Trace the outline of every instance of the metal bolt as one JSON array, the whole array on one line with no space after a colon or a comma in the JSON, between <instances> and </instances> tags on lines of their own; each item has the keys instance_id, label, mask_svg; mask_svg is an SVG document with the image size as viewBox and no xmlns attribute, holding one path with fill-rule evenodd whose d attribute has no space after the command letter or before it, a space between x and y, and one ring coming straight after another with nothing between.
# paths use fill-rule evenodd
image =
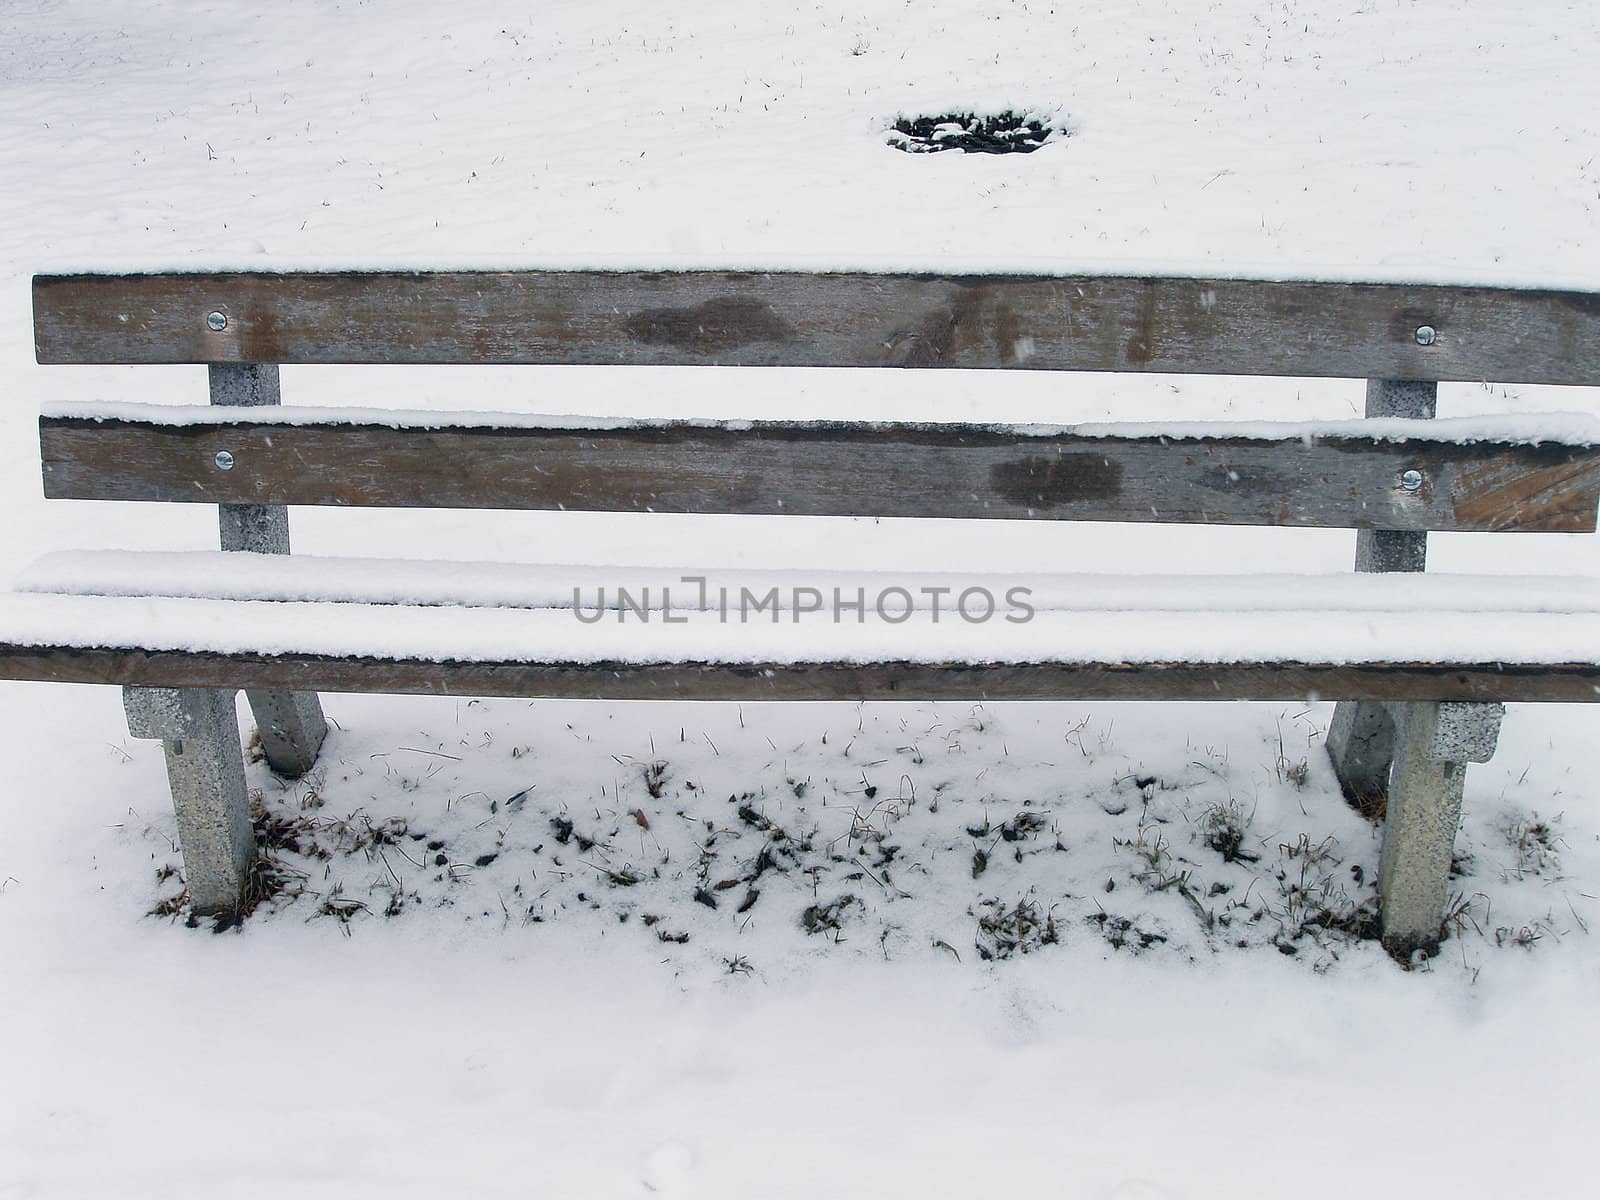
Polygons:
<instances>
[{"instance_id":1,"label":"metal bolt","mask_svg":"<svg viewBox=\"0 0 1600 1200\"><path fill-rule=\"evenodd\" d=\"M220 310L213 310L206 316L206 323L209 329L216 332L220 332L226 329L228 324L228 316Z\"/></svg>"},{"instance_id":2,"label":"metal bolt","mask_svg":"<svg viewBox=\"0 0 1600 1200\"><path fill-rule=\"evenodd\" d=\"M235 459L231 452L224 450L216 452L215 461L217 467L222 470L231 470L235 464Z\"/></svg>"},{"instance_id":3,"label":"metal bolt","mask_svg":"<svg viewBox=\"0 0 1600 1200\"><path fill-rule=\"evenodd\" d=\"M1403 490L1409 493L1416 493L1421 489L1424 479L1423 473L1415 469L1408 469L1401 476L1400 482Z\"/></svg>"},{"instance_id":4,"label":"metal bolt","mask_svg":"<svg viewBox=\"0 0 1600 1200\"><path fill-rule=\"evenodd\" d=\"M1431 346L1436 340L1437 332L1434 326L1425 324L1417 328L1415 332L1415 342L1422 346Z\"/></svg>"}]
</instances>

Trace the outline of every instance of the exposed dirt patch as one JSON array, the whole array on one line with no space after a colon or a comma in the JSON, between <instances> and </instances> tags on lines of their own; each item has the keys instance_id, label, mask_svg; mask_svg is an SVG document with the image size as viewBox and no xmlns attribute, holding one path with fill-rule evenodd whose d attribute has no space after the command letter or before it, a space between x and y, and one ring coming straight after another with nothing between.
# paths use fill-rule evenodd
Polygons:
<instances>
[{"instance_id":1,"label":"exposed dirt patch","mask_svg":"<svg viewBox=\"0 0 1600 1200\"><path fill-rule=\"evenodd\" d=\"M991 154L1030 153L1050 141L1064 138L1068 134L1038 115L1008 111L990 116L959 112L930 116L897 118L889 134L889 144L907 153L928 153L950 150Z\"/></svg>"}]
</instances>

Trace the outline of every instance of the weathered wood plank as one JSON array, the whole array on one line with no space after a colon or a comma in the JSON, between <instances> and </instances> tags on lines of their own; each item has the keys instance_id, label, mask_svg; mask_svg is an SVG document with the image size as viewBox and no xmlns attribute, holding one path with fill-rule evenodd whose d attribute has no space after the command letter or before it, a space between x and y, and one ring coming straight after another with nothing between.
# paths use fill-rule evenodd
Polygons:
<instances>
[{"instance_id":1,"label":"weathered wood plank","mask_svg":"<svg viewBox=\"0 0 1600 1200\"><path fill-rule=\"evenodd\" d=\"M1586 384L1600 382L1600 293L1442 286L1207 279L826 273L530 271L508 272L91 275L34 277L36 356L44 363L466 363L960 367Z\"/></svg>"},{"instance_id":2,"label":"weathered wood plank","mask_svg":"<svg viewBox=\"0 0 1600 1200\"><path fill-rule=\"evenodd\" d=\"M237 421L190 425L64 417L40 418L44 489L50 498L137 500L266 505L293 504L700 513L1052 519L1437 530L1595 531L1600 496L1600 450L1557 445L1466 444L1345 437L1279 440L1220 436L1204 439L1074 437L982 426L763 423L748 427L664 425L579 430L526 428L394 428L388 425L262 423L242 413ZM1407 491L1402 480L1413 469L1423 476L1417 491Z\"/></svg>"},{"instance_id":3,"label":"weathered wood plank","mask_svg":"<svg viewBox=\"0 0 1600 1200\"><path fill-rule=\"evenodd\" d=\"M1467 665L1168 664L1128 666L1047 664L976 666L970 664L846 663L709 665L691 664L441 662L309 656L264 656L0 646L0 678L188 688L238 688L577 699L778 700L1245 700L1300 701L1318 699L1593 702L1600 699L1600 668L1588 663L1522 666L1489 662Z\"/></svg>"}]
</instances>

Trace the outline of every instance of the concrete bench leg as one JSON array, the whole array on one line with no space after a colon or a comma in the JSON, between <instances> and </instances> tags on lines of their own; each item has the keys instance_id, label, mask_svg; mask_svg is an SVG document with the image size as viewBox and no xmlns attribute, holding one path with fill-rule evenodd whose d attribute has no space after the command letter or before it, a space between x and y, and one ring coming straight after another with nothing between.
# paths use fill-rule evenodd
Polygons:
<instances>
[{"instance_id":1,"label":"concrete bench leg","mask_svg":"<svg viewBox=\"0 0 1600 1200\"><path fill-rule=\"evenodd\" d=\"M1492 758L1504 709L1500 704L1410 703L1393 706L1394 754L1380 864L1381 933L1384 946L1399 959L1408 959L1418 948L1430 954L1437 952L1448 893L1449 873L1460 812L1467 764Z\"/></svg>"},{"instance_id":2,"label":"concrete bench leg","mask_svg":"<svg viewBox=\"0 0 1600 1200\"><path fill-rule=\"evenodd\" d=\"M256 855L233 692L217 690L125 687L124 702L131 736L162 740L176 817L188 891L193 911L202 916L236 911L245 895Z\"/></svg>"},{"instance_id":3,"label":"concrete bench leg","mask_svg":"<svg viewBox=\"0 0 1600 1200\"><path fill-rule=\"evenodd\" d=\"M1380 702L1341 702L1337 706L1326 737L1327 750L1345 798L1359 812L1371 820L1383 817L1389 792L1390 772L1395 750L1395 725L1388 706Z\"/></svg>"},{"instance_id":4,"label":"concrete bench leg","mask_svg":"<svg viewBox=\"0 0 1600 1200\"><path fill-rule=\"evenodd\" d=\"M246 692L269 766L278 775L296 779L312 767L326 734L327 724L315 692L289 693ZM285 505L219 505L220 542L222 550L274 554L290 554L288 515ZM275 364L248 364L244 365L212 365L209 370L211 404L221 406L269 406L281 403L279 372Z\"/></svg>"},{"instance_id":5,"label":"concrete bench leg","mask_svg":"<svg viewBox=\"0 0 1600 1200\"><path fill-rule=\"evenodd\" d=\"M327 731L327 724L317 693L246 691L246 697L253 714L267 763L278 776L296 779L307 772L314 764Z\"/></svg>"}]
</instances>

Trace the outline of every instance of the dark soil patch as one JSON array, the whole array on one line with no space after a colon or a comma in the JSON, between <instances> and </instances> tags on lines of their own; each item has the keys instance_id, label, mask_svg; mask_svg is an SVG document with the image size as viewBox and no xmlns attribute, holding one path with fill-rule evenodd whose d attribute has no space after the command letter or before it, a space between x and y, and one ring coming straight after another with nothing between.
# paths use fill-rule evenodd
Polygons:
<instances>
[{"instance_id":1,"label":"dark soil patch","mask_svg":"<svg viewBox=\"0 0 1600 1200\"><path fill-rule=\"evenodd\" d=\"M971 113L953 113L931 116L897 118L889 134L889 143L896 148L909 153L928 153L949 150L988 154L1031 153L1052 138L1059 131L1039 117L1009 111L997 115L983 116Z\"/></svg>"}]
</instances>

